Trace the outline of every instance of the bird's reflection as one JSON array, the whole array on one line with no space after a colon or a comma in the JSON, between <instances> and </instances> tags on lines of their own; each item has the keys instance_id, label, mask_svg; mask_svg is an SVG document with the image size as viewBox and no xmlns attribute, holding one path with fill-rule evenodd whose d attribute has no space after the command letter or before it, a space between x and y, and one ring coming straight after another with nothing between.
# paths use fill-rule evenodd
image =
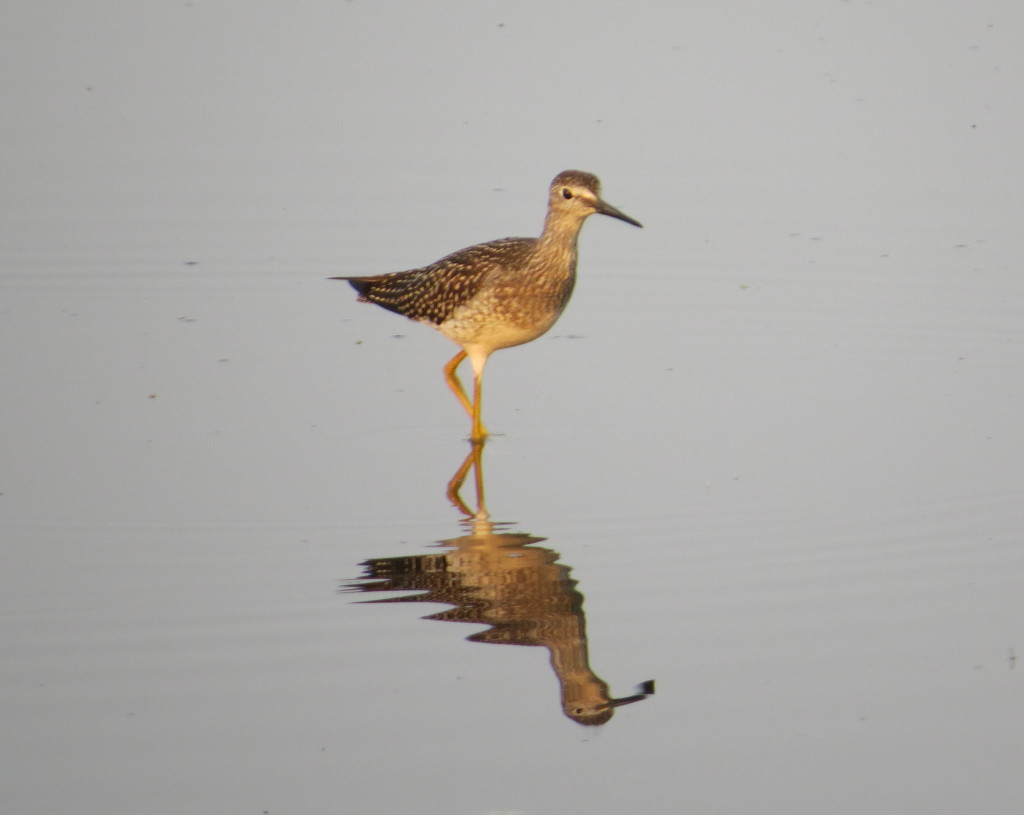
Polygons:
<instances>
[{"instance_id":1,"label":"bird's reflection","mask_svg":"<svg viewBox=\"0 0 1024 815\"><path fill-rule=\"evenodd\" d=\"M484 624L490 627L467 638L471 641L494 644L543 646L549 650L552 667L560 683L562 708L566 716L582 724L599 725L610 720L615 707L644 699L655 691L653 680L641 684L633 695L613 700L606 683L590 669L582 597L566 566L557 562L559 555L550 549L533 545L546 539L508 530L509 525L492 522L486 508L482 461L484 443L477 441L447 486L447 497L464 516L464 535L438 542L446 551L427 555L374 559L363 562L364 576L344 587L349 591L368 592L418 591L414 595L375 600L369 602L422 602L450 604L454 607L428 616L424 619ZM465 503L460 494L469 473L473 472L476 497L475 510Z\"/></svg>"}]
</instances>

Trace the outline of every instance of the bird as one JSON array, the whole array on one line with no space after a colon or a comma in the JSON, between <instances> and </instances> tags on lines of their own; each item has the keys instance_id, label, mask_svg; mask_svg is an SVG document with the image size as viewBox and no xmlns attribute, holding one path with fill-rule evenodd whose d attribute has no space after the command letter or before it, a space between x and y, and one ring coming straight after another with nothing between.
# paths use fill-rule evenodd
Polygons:
<instances>
[{"instance_id":1,"label":"bird","mask_svg":"<svg viewBox=\"0 0 1024 815\"><path fill-rule=\"evenodd\" d=\"M558 173L549 186L547 215L539 238L511 237L469 246L421 268L369 276L337 276L329 279L347 281L358 293L357 301L372 303L410 319L434 327L462 349L443 367L446 383L471 419L471 442L481 443L489 436L481 418L482 377L489 357L494 351L530 342L548 331L564 311L575 285L578 235L585 220L592 214L603 214L642 228L642 224L601 199L601 183L596 175L575 169ZM474 376L472 400L465 392L456 370L468 356Z\"/></svg>"}]
</instances>

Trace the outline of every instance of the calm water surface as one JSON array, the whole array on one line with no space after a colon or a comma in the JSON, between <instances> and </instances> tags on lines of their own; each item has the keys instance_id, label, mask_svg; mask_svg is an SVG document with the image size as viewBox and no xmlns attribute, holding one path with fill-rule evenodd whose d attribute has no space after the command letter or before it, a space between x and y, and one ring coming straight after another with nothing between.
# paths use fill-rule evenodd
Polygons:
<instances>
[{"instance_id":1,"label":"calm water surface","mask_svg":"<svg viewBox=\"0 0 1024 815\"><path fill-rule=\"evenodd\" d=\"M711 7L488 7L456 2L389 12L367 4L263 3L124 11L111 2L54 16L17 4L4 12L23 80L6 90L12 116L0 203L1 478L2 808L13 813L844 813L1014 812L1024 794L1024 592L1024 303L1017 5L940 3L925 25L909 3ZM607 199L646 224L642 231L596 217L582 231L580 279L568 312L546 337L491 359L483 409L493 436L473 461L466 417L443 384L441 367L455 350L442 336L365 304L327 275L407 269L479 240L538 232L549 177L572 165L601 174Z\"/></svg>"}]
</instances>

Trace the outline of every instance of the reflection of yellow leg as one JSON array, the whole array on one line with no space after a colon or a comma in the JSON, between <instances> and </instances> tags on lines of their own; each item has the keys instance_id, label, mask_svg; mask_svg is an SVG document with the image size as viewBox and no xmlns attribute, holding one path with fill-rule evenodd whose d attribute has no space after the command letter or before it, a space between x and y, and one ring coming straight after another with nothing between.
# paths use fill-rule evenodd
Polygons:
<instances>
[{"instance_id":1,"label":"reflection of yellow leg","mask_svg":"<svg viewBox=\"0 0 1024 815\"><path fill-rule=\"evenodd\" d=\"M457 471L448 482L446 493L449 501L469 518L484 520L489 517L487 511L484 496L484 488L482 466L482 454L485 441L473 441L471 445L471 449ZM475 478L476 502L477 508L475 512L464 502L459 493L472 467Z\"/></svg>"},{"instance_id":2,"label":"reflection of yellow leg","mask_svg":"<svg viewBox=\"0 0 1024 815\"><path fill-rule=\"evenodd\" d=\"M482 470L483 450L486 439L482 439L478 441L471 442L474 454L474 461L475 485L477 504L476 520L486 520L490 517L486 505L483 469Z\"/></svg>"},{"instance_id":3,"label":"reflection of yellow leg","mask_svg":"<svg viewBox=\"0 0 1024 815\"><path fill-rule=\"evenodd\" d=\"M448 500L467 517L473 517L475 513L466 504L461 498L460 491L471 467L475 465L478 459L477 445L473 444L472 449L448 483L446 493Z\"/></svg>"},{"instance_id":4,"label":"reflection of yellow leg","mask_svg":"<svg viewBox=\"0 0 1024 815\"><path fill-rule=\"evenodd\" d=\"M445 380L447 384L473 422L471 439L478 440L485 438L488 434L481 421L480 414L480 377L475 377L474 386L474 402L470 401L457 374L457 368L467 356L466 350L461 350L444 367Z\"/></svg>"}]
</instances>

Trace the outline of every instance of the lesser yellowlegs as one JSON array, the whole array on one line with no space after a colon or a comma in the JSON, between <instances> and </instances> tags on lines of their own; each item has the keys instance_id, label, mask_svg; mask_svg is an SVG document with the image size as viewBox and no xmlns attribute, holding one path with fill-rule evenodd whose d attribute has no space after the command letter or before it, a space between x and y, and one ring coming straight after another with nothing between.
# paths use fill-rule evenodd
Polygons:
<instances>
[{"instance_id":1,"label":"lesser yellowlegs","mask_svg":"<svg viewBox=\"0 0 1024 815\"><path fill-rule=\"evenodd\" d=\"M468 247L422 268L366 277L339 276L331 279L347 280L359 293L359 301L374 303L416 321L432 325L462 348L444 367L445 380L472 420L471 440L480 441L488 434L481 420L482 375L489 356L496 350L526 343L547 332L562 313L573 291L577 261L577 236L586 218L595 213L612 216L638 227L643 225L601 199L599 178L590 173L570 170L559 173L551 182L547 215L540 238L506 238ZM455 371L468 355L474 374L473 400L469 399Z\"/></svg>"}]
</instances>

